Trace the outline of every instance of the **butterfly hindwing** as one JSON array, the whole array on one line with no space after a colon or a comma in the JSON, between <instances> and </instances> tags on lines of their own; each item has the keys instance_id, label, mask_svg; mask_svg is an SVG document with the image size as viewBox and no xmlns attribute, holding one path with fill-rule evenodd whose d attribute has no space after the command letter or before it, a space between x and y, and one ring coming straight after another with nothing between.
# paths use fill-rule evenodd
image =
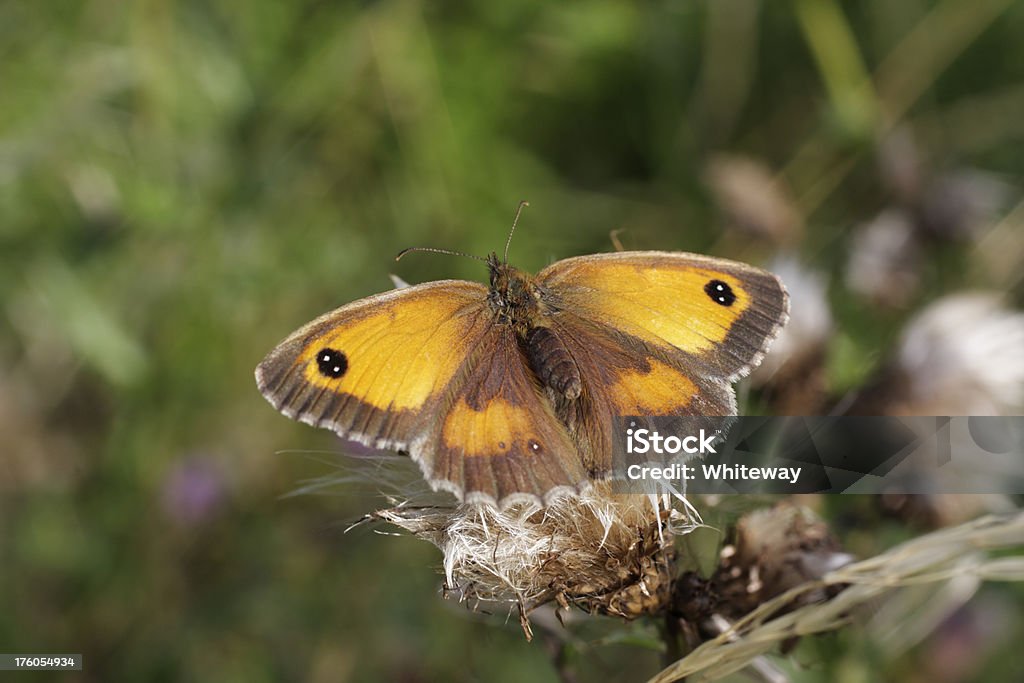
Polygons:
<instances>
[{"instance_id":1,"label":"butterfly hindwing","mask_svg":"<svg viewBox=\"0 0 1024 683\"><path fill-rule=\"evenodd\" d=\"M698 360L684 367L677 356L599 323L566 312L552 318L552 329L580 369L583 390L577 400L567 401L550 392L561 419L570 426L592 477L607 472L613 459L612 451L622 439L622 416L668 418L707 415L726 415L735 413L735 401L731 388L723 381L709 376ZM669 423L662 420L663 427Z\"/></svg>"},{"instance_id":2,"label":"butterfly hindwing","mask_svg":"<svg viewBox=\"0 0 1024 683\"><path fill-rule=\"evenodd\" d=\"M564 425L560 423L536 378L530 371L513 330L496 324L477 346L467 363L461 383L448 397L449 407L424 450L427 470L434 481L454 490L465 490L467 501L485 500L510 502L520 499L547 499L566 491L579 489L588 480L580 456Z\"/></svg>"}]
</instances>

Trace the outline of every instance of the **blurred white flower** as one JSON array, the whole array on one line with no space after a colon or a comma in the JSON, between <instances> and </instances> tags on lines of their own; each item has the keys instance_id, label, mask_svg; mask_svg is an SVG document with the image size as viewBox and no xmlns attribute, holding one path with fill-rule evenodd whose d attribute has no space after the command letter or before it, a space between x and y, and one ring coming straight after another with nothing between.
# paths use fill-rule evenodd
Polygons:
<instances>
[{"instance_id":1,"label":"blurred white flower","mask_svg":"<svg viewBox=\"0 0 1024 683\"><path fill-rule=\"evenodd\" d=\"M782 280L790 296L790 311L789 320L773 343L759 367L752 372L751 380L755 386L765 385L784 368L800 362L823 349L833 331L833 318L827 301L825 280L820 273L809 270L792 255L785 255L777 258L769 268L774 273Z\"/></svg>"},{"instance_id":2,"label":"blurred white flower","mask_svg":"<svg viewBox=\"0 0 1024 683\"><path fill-rule=\"evenodd\" d=\"M909 322L902 336L896 358L902 387L891 413L949 415L995 415L1018 414L1024 406L1024 313L1005 308L999 295L990 293L968 293L946 297L930 305Z\"/></svg>"},{"instance_id":3,"label":"blurred white flower","mask_svg":"<svg viewBox=\"0 0 1024 683\"><path fill-rule=\"evenodd\" d=\"M877 151L880 177L886 187L893 193L900 204L907 205L916 203L925 183L924 175L926 170L912 128L906 125L898 125L880 140Z\"/></svg>"},{"instance_id":4,"label":"blurred white flower","mask_svg":"<svg viewBox=\"0 0 1024 683\"><path fill-rule=\"evenodd\" d=\"M1013 193L1011 185L993 173L971 168L961 168L941 174L927 187L920 201L918 220L922 229L932 236L948 240L962 240L974 238L993 226L1008 204Z\"/></svg>"},{"instance_id":5,"label":"blurred white flower","mask_svg":"<svg viewBox=\"0 0 1024 683\"><path fill-rule=\"evenodd\" d=\"M932 167L924 157L924 153L916 143L911 128L901 124L881 141L878 150L881 177L894 196L894 201L912 217L918 235L943 240L962 240L974 238L991 226L1005 209L1013 194L1013 186L995 173L970 167L960 167L944 170Z\"/></svg>"},{"instance_id":6,"label":"blurred white flower","mask_svg":"<svg viewBox=\"0 0 1024 683\"><path fill-rule=\"evenodd\" d=\"M906 304L916 291L918 285L919 249L912 220L905 212L895 209L887 209L870 222L860 227L854 237L846 274L847 286L853 291L880 305L893 308L899 308Z\"/></svg>"}]
</instances>

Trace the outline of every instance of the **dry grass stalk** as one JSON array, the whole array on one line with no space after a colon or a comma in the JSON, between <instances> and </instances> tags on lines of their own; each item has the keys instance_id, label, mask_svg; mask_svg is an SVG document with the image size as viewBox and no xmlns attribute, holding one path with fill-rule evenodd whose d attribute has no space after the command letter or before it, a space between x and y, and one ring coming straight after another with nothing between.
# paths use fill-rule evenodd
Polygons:
<instances>
[{"instance_id":1,"label":"dry grass stalk","mask_svg":"<svg viewBox=\"0 0 1024 683\"><path fill-rule=\"evenodd\" d=\"M650 683L668 683L681 680L715 680L748 666L754 659L772 651L778 645L792 638L831 630L849 623L861 608L908 587L931 585L939 588L965 577L973 577L981 581L1024 581L1024 556L990 557L989 552L1024 547L1024 512L1004 517L986 517L910 540L884 553L830 572L820 580L808 581L767 602L734 623L731 629L700 646L650 679ZM829 601L808 605L775 617L808 594L844 585L845 589ZM890 624L906 623L905 615L890 615Z\"/></svg>"}]
</instances>

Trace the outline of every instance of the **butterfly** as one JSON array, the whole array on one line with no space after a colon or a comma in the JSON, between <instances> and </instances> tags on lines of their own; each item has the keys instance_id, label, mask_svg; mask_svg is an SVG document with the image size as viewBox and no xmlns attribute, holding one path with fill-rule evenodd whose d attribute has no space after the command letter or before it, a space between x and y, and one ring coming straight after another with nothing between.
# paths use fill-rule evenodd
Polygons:
<instances>
[{"instance_id":1,"label":"butterfly","mask_svg":"<svg viewBox=\"0 0 1024 683\"><path fill-rule=\"evenodd\" d=\"M271 351L255 370L258 388L274 407L292 419L333 430L345 439L410 455L434 490L448 490L463 502L508 505L529 500L546 504L559 495L580 491L609 472L618 419L623 416L715 416L736 414L732 384L755 368L788 317L788 294L778 278L767 271L725 259L679 252L624 251L562 259L532 275L507 264L508 242L504 258L486 257L490 284L448 279L396 289L347 304L302 326Z\"/></svg>"}]
</instances>

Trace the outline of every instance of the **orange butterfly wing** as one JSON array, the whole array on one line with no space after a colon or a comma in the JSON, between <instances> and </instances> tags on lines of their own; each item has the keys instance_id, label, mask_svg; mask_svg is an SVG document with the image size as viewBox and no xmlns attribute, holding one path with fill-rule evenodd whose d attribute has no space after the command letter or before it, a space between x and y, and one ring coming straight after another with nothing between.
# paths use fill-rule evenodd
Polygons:
<instances>
[{"instance_id":1,"label":"orange butterfly wing","mask_svg":"<svg viewBox=\"0 0 1024 683\"><path fill-rule=\"evenodd\" d=\"M487 289L475 282L439 281L388 292L344 306L309 323L282 342L256 368L257 383L264 396L283 414L315 426L329 428L343 437L376 448L409 452L432 485L470 500L543 496L582 484L586 478L573 445L534 381L509 329L495 325L486 301Z\"/></svg>"},{"instance_id":2,"label":"orange butterfly wing","mask_svg":"<svg viewBox=\"0 0 1024 683\"><path fill-rule=\"evenodd\" d=\"M409 452L434 488L448 490L465 500L512 501L548 497L580 486L609 468L617 416L733 415L736 405L730 384L755 366L786 318L787 295L775 276L743 264L694 255L660 252L626 252L557 261L534 280L542 290L547 310L539 322L552 331L580 371L581 391L572 399L542 384L514 327L497 321L488 303L488 289L476 283L447 280L389 292L344 306L304 326L276 347L256 369L257 383L268 400L286 415L374 447Z\"/></svg>"},{"instance_id":3,"label":"orange butterfly wing","mask_svg":"<svg viewBox=\"0 0 1024 683\"><path fill-rule=\"evenodd\" d=\"M512 329L503 325L493 325L466 363L464 385L450 395L454 402L431 438L433 448L431 477L438 482L463 482L467 502L486 501L502 505L539 498L546 502L562 493L581 489L588 481L582 458L564 425L560 423L536 378L530 371Z\"/></svg>"},{"instance_id":4,"label":"orange butterfly wing","mask_svg":"<svg viewBox=\"0 0 1024 683\"><path fill-rule=\"evenodd\" d=\"M548 292L556 307L549 324L579 367L584 388L578 401L566 401L549 391L561 419L568 424L591 472L606 471L609 465L619 416L665 416L732 415L737 411L731 384L756 366L787 318L788 297L776 276L745 264L691 254L660 252L623 252L568 259L554 263L537 275L537 283Z\"/></svg>"},{"instance_id":5,"label":"orange butterfly wing","mask_svg":"<svg viewBox=\"0 0 1024 683\"><path fill-rule=\"evenodd\" d=\"M565 310L612 328L650 345L658 347L684 364L694 363L713 377L732 382L747 374L758 362L788 317L788 295L776 275L739 262L693 254L665 252L621 252L564 259L538 273L537 282L555 293Z\"/></svg>"},{"instance_id":6,"label":"orange butterfly wing","mask_svg":"<svg viewBox=\"0 0 1024 683\"><path fill-rule=\"evenodd\" d=\"M273 350L256 369L257 385L269 401L287 416L315 426L331 428L342 436L378 448L405 449L443 391L452 383L465 358L467 343L482 336L486 325L485 312L486 289L479 284L459 281L440 281L402 289L398 289L354 302L328 313L297 330Z\"/></svg>"}]
</instances>

